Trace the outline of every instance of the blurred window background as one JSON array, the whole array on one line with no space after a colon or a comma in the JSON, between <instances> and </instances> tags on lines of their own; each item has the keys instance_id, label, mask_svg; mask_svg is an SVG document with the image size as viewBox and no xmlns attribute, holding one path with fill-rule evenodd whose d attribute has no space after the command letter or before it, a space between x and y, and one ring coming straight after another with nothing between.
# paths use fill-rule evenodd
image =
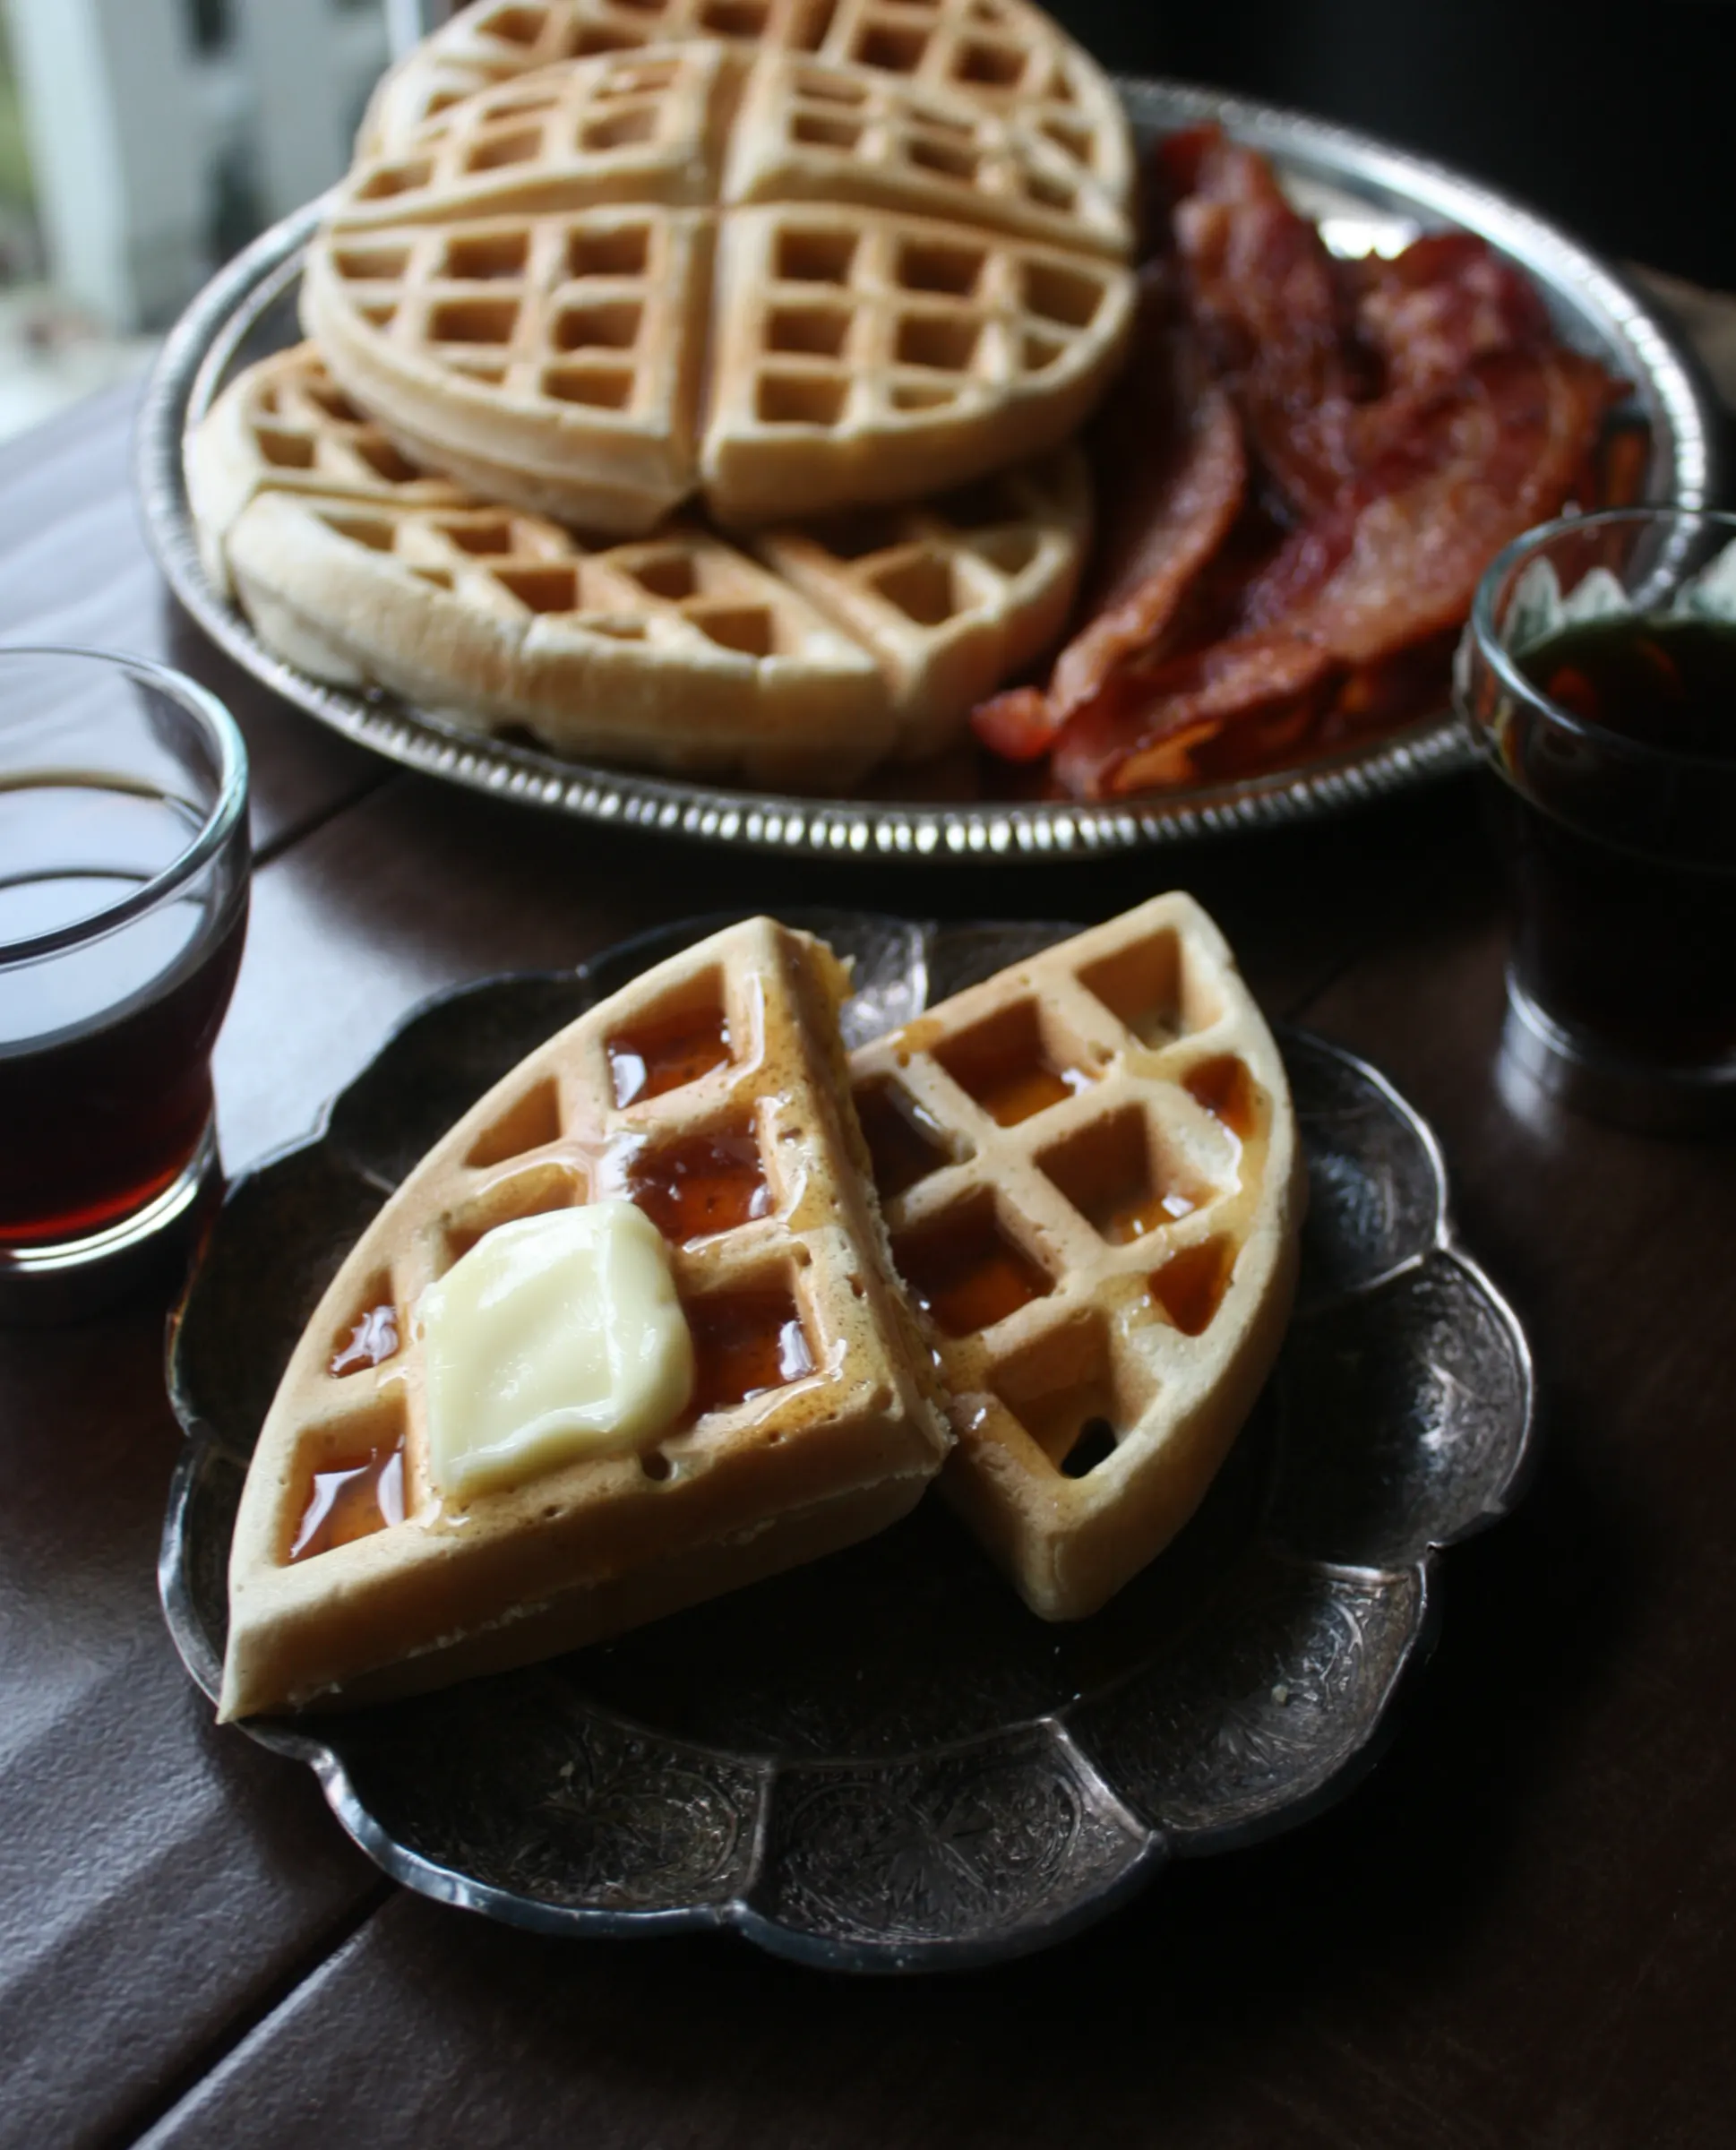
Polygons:
<instances>
[{"instance_id":1,"label":"blurred window background","mask_svg":"<svg viewBox=\"0 0 1736 2150\"><path fill-rule=\"evenodd\" d=\"M0 33L0 435L15 432L77 397L136 370L212 269L270 223L327 187L342 173L365 100L390 56L391 35L413 34L421 3L417 0L7 0Z\"/></svg>"}]
</instances>

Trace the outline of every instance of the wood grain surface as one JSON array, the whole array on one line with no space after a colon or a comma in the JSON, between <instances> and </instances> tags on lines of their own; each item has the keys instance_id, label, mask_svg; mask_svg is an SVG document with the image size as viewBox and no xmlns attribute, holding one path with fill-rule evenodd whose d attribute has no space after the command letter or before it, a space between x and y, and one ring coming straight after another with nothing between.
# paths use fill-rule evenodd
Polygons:
<instances>
[{"instance_id":1,"label":"wood grain surface","mask_svg":"<svg viewBox=\"0 0 1736 2150\"><path fill-rule=\"evenodd\" d=\"M729 1939L572 1946L533 1939L391 1889L346 1842L305 1771L215 1729L173 1656L154 1602L154 1553L177 1436L161 1394L161 1303L73 1331L0 1337L0 2146L554 2146L701 2150L1073 2144L1311 2146L1706 2146L1730 2139L1736 2077L1736 1738L1725 1694L1736 1642L1736 1442L1731 1441L1736 1146L1641 1141L1505 1096L1494 1061L1504 942L1497 878L1468 784L1322 826L1113 865L908 874L731 857L557 821L391 771L250 687L174 615L142 545L127 488L129 399L91 404L0 456L0 636L90 640L180 662L232 701L254 753L259 862L251 943L218 1065L224 1153L233 1169L295 1137L429 991L491 972L574 961L651 923L717 908L869 906L924 916L1104 917L1164 885L1189 885L1222 920L1262 1002L1366 1053L1432 1118L1445 1142L1465 1234L1532 1329L1550 1436L1537 1482L1517 1516L1449 1561L1444 1640L1410 1695L1390 1756L1344 1807L1275 1845L1170 1871L1146 1899L1068 1948L993 1974L887 1984L805 1974Z\"/></svg>"}]
</instances>

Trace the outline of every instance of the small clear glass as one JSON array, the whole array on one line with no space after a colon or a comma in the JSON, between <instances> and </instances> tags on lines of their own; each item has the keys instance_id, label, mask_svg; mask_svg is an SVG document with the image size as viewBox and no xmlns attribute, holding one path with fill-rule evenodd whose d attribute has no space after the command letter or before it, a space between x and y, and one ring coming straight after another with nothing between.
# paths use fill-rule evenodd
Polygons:
<instances>
[{"instance_id":1,"label":"small clear glass","mask_svg":"<svg viewBox=\"0 0 1736 2150\"><path fill-rule=\"evenodd\" d=\"M1629 1125L1663 1131L1718 1128L1736 1119L1736 516L1705 511L1636 508L1564 520L1528 533L1493 562L1480 588L1458 656L1457 700L1491 777L1491 804L1508 869L1514 918L1503 1051L1509 1066L1560 1104ZM1634 693L1635 665L1655 663L1672 691ZM1688 701L1671 700L1685 677L1696 683Z\"/></svg>"},{"instance_id":2,"label":"small clear glass","mask_svg":"<svg viewBox=\"0 0 1736 2150\"><path fill-rule=\"evenodd\" d=\"M0 1320L63 1320L113 1303L183 1246L218 1174L210 1060L242 959L249 907L248 764L242 735L222 704L194 682L149 663L89 649L0 649Z\"/></svg>"}]
</instances>

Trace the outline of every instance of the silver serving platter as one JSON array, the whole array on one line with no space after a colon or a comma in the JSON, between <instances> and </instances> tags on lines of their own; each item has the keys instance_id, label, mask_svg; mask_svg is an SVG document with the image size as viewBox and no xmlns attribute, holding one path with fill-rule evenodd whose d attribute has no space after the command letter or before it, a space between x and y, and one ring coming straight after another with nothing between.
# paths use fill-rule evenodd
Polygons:
<instances>
[{"instance_id":1,"label":"silver serving platter","mask_svg":"<svg viewBox=\"0 0 1736 2150\"><path fill-rule=\"evenodd\" d=\"M1518 1321L1452 1234L1440 1153L1428 1129L1375 1071L1315 1037L1283 1036L1311 1181L1299 1303L1277 1371L1199 1514L1164 1556L1091 1621L1054 1628L1030 1615L936 1497L869 1544L599 1647L412 1702L314 1721L250 1721L255 1740L313 1767L343 1828L391 1877L423 1894L537 1931L588 1937L730 1928L778 1954L826 1967L883 1973L984 1965L1046 1947L1113 1910L1176 1859L1228 1851L1287 1829L1345 1793L1378 1753L1403 1676L1433 1640L1440 1550L1504 1513L1524 1477L1533 1427L1533 1373ZM469 986L419 1012L331 1108L322 1131L233 1188L170 1331L170 1392L187 1436L164 1532L160 1587L172 1634L193 1678L215 1695L227 1631L227 1561L248 1455L290 1349L338 1264L388 1193L459 1114L554 1028L718 923L666 928L572 971ZM804 917L858 966L846 1032L856 1043L1074 929L1021 924L931 928L857 913Z\"/></svg>"},{"instance_id":2,"label":"silver serving platter","mask_svg":"<svg viewBox=\"0 0 1736 2150\"><path fill-rule=\"evenodd\" d=\"M819 801L627 772L564 760L470 730L384 694L330 688L272 655L203 571L189 508L184 467L185 439L227 383L249 364L295 341L301 258L321 213L315 202L270 230L211 282L170 336L145 394L136 470L147 529L175 594L211 638L255 677L322 723L400 763L462 786L595 821L643 827L729 845L812 856L963 862L1102 856L1214 833L1314 818L1470 765L1469 744L1449 712L1290 771L1130 803L1018 804L873 797ZM1714 484L1715 410L1669 335L1630 288L1551 224L1479 183L1345 127L1178 82L1125 79L1120 87L1142 139L1209 119L1271 157L1296 204L1320 222L1328 245L1344 255L1397 251L1422 230L1457 225L1481 234L1516 260L1543 291L1562 337L1633 383L1632 407L1653 428L1646 497L1691 507L1706 503Z\"/></svg>"}]
</instances>

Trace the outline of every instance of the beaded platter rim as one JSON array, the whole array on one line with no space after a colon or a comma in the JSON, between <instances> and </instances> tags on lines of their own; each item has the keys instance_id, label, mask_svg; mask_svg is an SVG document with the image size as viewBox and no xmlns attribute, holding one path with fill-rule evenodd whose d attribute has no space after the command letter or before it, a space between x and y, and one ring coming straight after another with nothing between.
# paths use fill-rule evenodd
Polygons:
<instances>
[{"instance_id":1,"label":"beaded platter rim","mask_svg":"<svg viewBox=\"0 0 1736 2150\"><path fill-rule=\"evenodd\" d=\"M1534 1374L1522 1325L1454 1234L1441 1152L1429 1127L1374 1069L1308 1033L1282 1030L1314 1195L1298 1310L1277 1372L1199 1519L1107 1612L1064 1634L1027 1616L933 1502L867 1545L700 1610L754 1637L848 1629L853 1600L918 1581L920 1633L953 1611L968 1639L912 1704L903 1662L855 1668L884 1716L862 1734L827 1697L817 1729L802 1647L715 1705L745 1713L721 1732L667 1683L699 1630L690 1613L552 1664L308 1726L256 1720L240 1729L314 1769L338 1821L386 1874L420 1894L539 1932L599 1937L728 1928L776 1954L821 1968L885 1974L984 1966L1053 1946L1148 1887L1172 1858L1226 1853L1286 1831L1343 1798L1384 1750L1400 1690L1433 1646L1441 1552L1508 1511L1534 1460ZM214 1697L220 1666L229 1528L268 1389L234 1371L263 1361L271 1383L322 1285L427 1131L505 1071L538 1036L725 922L709 918L657 930L569 972L484 981L425 1002L332 1105L315 1133L236 1182L170 1325L169 1396L187 1437L165 1521L159 1583L170 1632L194 1682ZM793 916L855 957L863 989L849 1012L854 1043L1077 929L1055 925L918 926L867 913ZM298 1303L261 1344L236 1310L266 1303L289 1282ZM946 1682L987 1696L961 1732ZM1198 1605L1164 1605L1163 1571L1172 1563ZM1070 1651L1087 1672L1051 1674L1044 1654Z\"/></svg>"},{"instance_id":2,"label":"beaded platter rim","mask_svg":"<svg viewBox=\"0 0 1736 2150\"><path fill-rule=\"evenodd\" d=\"M1143 850L1201 836L1312 821L1470 767L1475 750L1450 711L1300 768L1140 801L1088 804L813 800L572 762L478 733L382 693L328 687L273 654L212 582L202 563L187 494L184 452L188 433L236 369L291 340L301 259L322 211L316 201L272 228L211 281L170 334L144 394L136 441L135 477L149 539L175 595L208 636L256 680L319 722L395 762L463 787L589 821L764 852L915 864L1080 859ZM1479 182L1347 127L1190 83L1122 77L1117 83L1141 137L1212 119L1275 159L1289 190L1348 252L1398 244L1419 230L1455 224L1481 234L1512 255L1536 280L1564 336L1629 379L1654 435L1646 497L1686 507L1702 505L1715 491L1717 423L1697 367L1631 287L1551 223Z\"/></svg>"}]
</instances>

